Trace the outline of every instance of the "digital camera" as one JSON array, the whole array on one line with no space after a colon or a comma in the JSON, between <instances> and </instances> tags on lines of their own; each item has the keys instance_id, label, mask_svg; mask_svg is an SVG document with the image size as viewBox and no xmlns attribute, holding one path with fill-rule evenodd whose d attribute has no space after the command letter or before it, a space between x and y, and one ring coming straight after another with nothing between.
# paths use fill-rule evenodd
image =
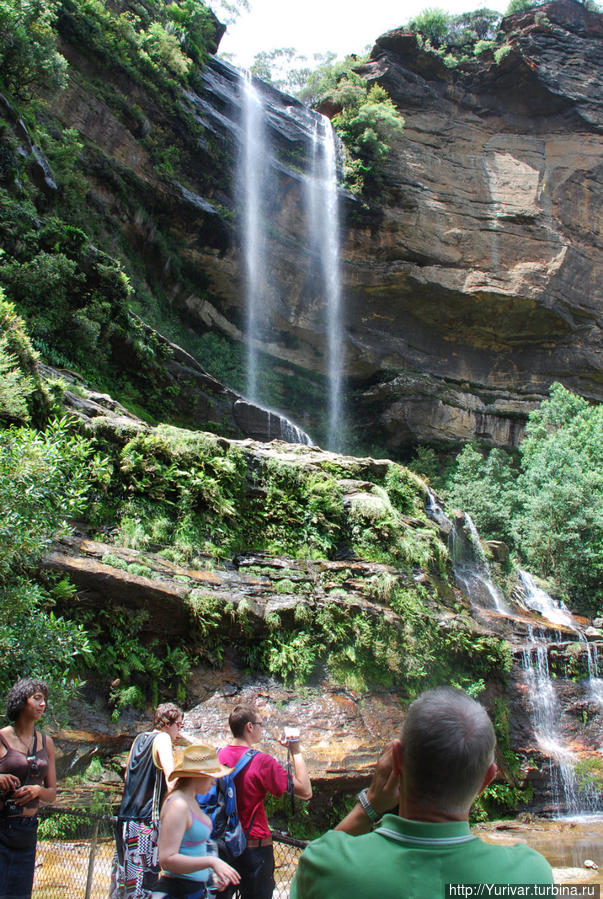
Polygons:
<instances>
[{"instance_id":1,"label":"digital camera","mask_svg":"<svg viewBox=\"0 0 603 899\"><path fill-rule=\"evenodd\" d=\"M21 806L12 798L14 791L12 790L9 792L0 792L0 802L3 802L3 806L0 814L13 817L16 816L21 816L23 811Z\"/></svg>"},{"instance_id":2,"label":"digital camera","mask_svg":"<svg viewBox=\"0 0 603 899\"><path fill-rule=\"evenodd\" d=\"M294 742L298 742L300 738L300 732L299 728L285 727L284 730L284 742L288 744Z\"/></svg>"}]
</instances>

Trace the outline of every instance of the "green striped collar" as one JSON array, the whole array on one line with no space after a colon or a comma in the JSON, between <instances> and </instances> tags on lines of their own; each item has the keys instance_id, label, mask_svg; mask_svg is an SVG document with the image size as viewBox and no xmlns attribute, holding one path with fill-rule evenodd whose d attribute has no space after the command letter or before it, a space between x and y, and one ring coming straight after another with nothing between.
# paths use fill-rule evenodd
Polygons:
<instances>
[{"instance_id":1,"label":"green striped collar","mask_svg":"<svg viewBox=\"0 0 603 899\"><path fill-rule=\"evenodd\" d=\"M477 839L471 832L467 821L460 821L441 823L434 823L405 819L393 814L389 814L384 816L376 832L388 838L404 844L426 847L439 847L467 842Z\"/></svg>"}]
</instances>

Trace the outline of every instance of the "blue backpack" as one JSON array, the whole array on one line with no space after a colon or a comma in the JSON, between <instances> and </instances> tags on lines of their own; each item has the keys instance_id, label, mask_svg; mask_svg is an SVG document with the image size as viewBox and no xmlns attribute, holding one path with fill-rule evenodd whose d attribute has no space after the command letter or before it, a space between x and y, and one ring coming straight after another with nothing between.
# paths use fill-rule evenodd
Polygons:
<instances>
[{"instance_id":1,"label":"blue backpack","mask_svg":"<svg viewBox=\"0 0 603 899\"><path fill-rule=\"evenodd\" d=\"M220 857L228 858L229 854L235 858L241 855L246 847L248 834L252 824L255 813L251 820L247 833L243 829L237 813L235 778L258 752L251 748L243 754L230 774L217 779L207 794L197 794L196 798L202 810L210 817L213 827L211 837L217 844Z\"/></svg>"}]
</instances>

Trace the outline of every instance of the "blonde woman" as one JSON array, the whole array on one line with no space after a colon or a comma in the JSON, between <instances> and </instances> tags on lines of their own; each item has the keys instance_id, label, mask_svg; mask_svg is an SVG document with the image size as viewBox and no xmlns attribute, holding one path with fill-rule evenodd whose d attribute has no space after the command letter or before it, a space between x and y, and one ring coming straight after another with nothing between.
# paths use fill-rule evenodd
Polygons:
<instances>
[{"instance_id":1,"label":"blonde woman","mask_svg":"<svg viewBox=\"0 0 603 899\"><path fill-rule=\"evenodd\" d=\"M201 811L195 795L208 792L214 779L227 775L233 770L219 763L216 751L212 747L202 744L192 744L176 756L175 767L167 779L174 788L163 803L159 841L159 860L162 870L157 890L152 897L186 897L190 899L205 899L209 878L213 874L216 888L221 891L230 884L237 885L240 879L237 871L217 856L208 852L208 842L212 828L212 821Z\"/></svg>"}]
</instances>

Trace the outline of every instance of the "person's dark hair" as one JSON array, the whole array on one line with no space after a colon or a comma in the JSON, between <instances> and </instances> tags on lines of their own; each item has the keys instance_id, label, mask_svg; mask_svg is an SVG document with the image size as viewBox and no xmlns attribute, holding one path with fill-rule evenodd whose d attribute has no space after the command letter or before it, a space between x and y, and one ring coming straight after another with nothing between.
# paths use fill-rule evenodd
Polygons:
<instances>
[{"instance_id":1,"label":"person's dark hair","mask_svg":"<svg viewBox=\"0 0 603 899\"><path fill-rule=\"evenodd\" d=\"M12 721L16 721L20 713L25 707L29 698L36 693L41 692L47 702L48 698L48 688L46 683L38 679L26 678L18 681L10 688L7 695L6 708L7 717Z\"/></svg>"},{"instance_id":2,"label":"person's dark hair","mask_svg":"<svg viewBox=\"0 0 603 899\"><path fill-rule=\"evenodd\" d=\"M234 708L230 714L229 719L229 727L234 738L239 739L243 737L246 725L250 722L255 722L258 716L258 712L251 706L247 706L239 705Z\"/></svg>"},{"instance_id":3,"label":"person's dark hair","mask_svg":"<svg viewBox=\"0 0 603 899\"><path fill-rule=\"evenodd\" d=\"M179 707L172 703L162 703L155 710L153 720L153 729L163 729L177 722L183 717L184 713Z\"/></svg>"},{"instance_id":4,"label":"person's dark hair","mask_svg":"<svg viewBox=\"0 0 603 899\"><path fill-rule=\"evenodd\" d=\"M488 768L494 759L495 737L493 726L485 709L460 689L449 687L442 687L425 692L412 703L402 729L403 768L405 781L414 798L431 802L437 808L451 812L464 811L470 806L482 785Z\"/></svg>"}]
</instances>

